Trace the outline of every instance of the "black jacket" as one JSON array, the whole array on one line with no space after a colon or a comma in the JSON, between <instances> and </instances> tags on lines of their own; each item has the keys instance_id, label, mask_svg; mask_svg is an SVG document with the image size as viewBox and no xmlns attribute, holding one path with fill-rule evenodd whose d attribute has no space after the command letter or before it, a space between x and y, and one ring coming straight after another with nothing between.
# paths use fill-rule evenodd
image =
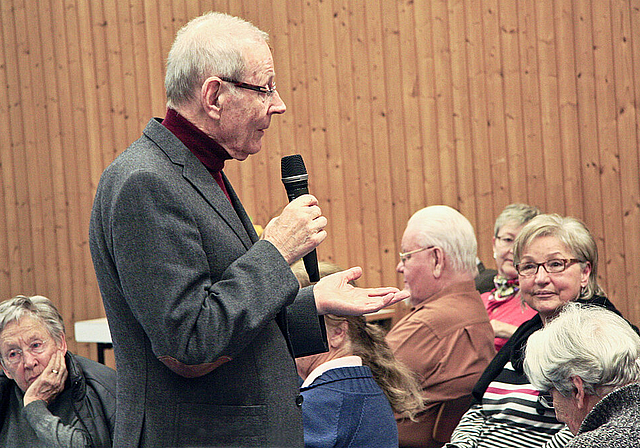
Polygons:
<instances>
[{"instance_id":1,"label":"black jacket","mask_svg":"<svg viewBox=\"0 0 640 448\"><path fill-rule=\"evenodd\" d=\"M69 432L80 430L86 437L73 437L73 440L84 439L81 446L97 448L112 447L113 431L115 424L116 396L116 374L114 370L96 362L71 353L67 352L65 359L68 372L68 376L63 394L71 394L71 401L74 408L71 420L60 422L65 426L65 430ZM41 440L47 445L49 438L54 441L60 434L45 434L42 429L51 426L37 425L41 420L57 418L46 407L43 403L34 402L29 405L30 410L25 416L32 426L39 426L33 429ZM16 386L14 381L8 378L4 374L0 374L0 426L5 420L10 395ZM73 447L77 446L74 441Z\"/></svg>"},{"instance_id":2,"label":"black jacket","mask_svg":"<svg viewBox=\"0 0 640 448\"><path fill-rule=\"evenodd\" d=\"M503 369L510 360L516 372L523 374L524 349L529 336L536 331L542 328L542 320L538 313L534 317L520 325L516 331L494 358L485 370L472 391L475 403L481 403L483 395L489 385ZM577 302L585 304L591 304L601 306L622 316L620 312L616 309L613 303L603 296L594 296L589 299L578 299ZM639 330L635 325L630 324L638 334Z\"/></svg>"}]
</instances>

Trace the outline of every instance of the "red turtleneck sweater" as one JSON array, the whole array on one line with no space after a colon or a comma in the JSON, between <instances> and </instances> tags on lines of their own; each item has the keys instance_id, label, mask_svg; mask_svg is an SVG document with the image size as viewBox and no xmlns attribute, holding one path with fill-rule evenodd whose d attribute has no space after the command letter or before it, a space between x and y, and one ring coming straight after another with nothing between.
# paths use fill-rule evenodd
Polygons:
<instances>
[{"instance_id":1,"label":"red turtleneck sweater","mask_svg":"<svg viewBox=\"0 0 640 448\"><path fill-rule=\"evenodd\" d=\"M173 109L169 108L162 123L170 131L199 159L211 174L229 200L231 200L223 181L221 172L224 167L225 160L231 159L231 156L227 153L225 149Z\"/></svg>"}]
</instances>

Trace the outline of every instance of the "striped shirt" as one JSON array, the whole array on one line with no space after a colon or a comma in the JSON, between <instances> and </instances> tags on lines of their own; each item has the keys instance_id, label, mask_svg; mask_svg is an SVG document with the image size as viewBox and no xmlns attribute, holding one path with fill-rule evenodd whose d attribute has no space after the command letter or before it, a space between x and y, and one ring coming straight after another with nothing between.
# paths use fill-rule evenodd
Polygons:
<instances>
[{"instance_id":1,"label":"striped shirt","mask_svg":"<svg viewBox=\"0 0 640 448\"><path fill-rule=\"evenodd\" d=\"M573 437L564 424L556 420L554 411L543 407L538 401L538 393L528 381L525 375L517 373L509 361L500 374L491 382L484 395L481 404L474 405L466 412L452 435L450 443L445 446L451 448L562 448Z\"/></svg>"}]
</instances>

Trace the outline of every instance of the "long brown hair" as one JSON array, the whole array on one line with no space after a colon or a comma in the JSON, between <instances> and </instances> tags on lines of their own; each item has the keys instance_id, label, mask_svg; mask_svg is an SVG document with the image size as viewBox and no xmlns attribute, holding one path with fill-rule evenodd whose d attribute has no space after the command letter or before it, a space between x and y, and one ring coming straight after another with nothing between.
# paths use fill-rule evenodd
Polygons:
<instances>
[{"instance_id":1,"label":"long brown hair","mask_svg":"<svg viewBox=\"0 0 640 448\"><path fill-rule=\"evenodd\" d=\"M404 418L415 419L415 415L425 409L419 384L413 373L403 364L396 359L392 351L386 342L384 329L375 323L367 322L363 316L337 316L328 314L324 316L326 326L338 326L342 322L347 322L348 326L347 333L352 354L360 357L364 365L370 367L374 379L384 392L394 412ZM303 267L295 264L292 268L302 287L307 286L311 284ZM319 262L319 268L320 276L323 277L342 270L337 266L326 262Z\"/></svg>"}]
</instances>

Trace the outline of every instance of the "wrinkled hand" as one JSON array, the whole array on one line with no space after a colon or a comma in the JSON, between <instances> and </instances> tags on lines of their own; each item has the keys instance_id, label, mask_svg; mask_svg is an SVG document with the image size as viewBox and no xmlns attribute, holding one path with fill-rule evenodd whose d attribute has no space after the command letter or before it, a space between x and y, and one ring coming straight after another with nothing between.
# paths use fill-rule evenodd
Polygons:
<instances>
[{"instance_id":1,"label":"wrinkled hand","mask_svg":"<svg viewBox=\"0 0 640 448\"><path fill-rule=\"evenodd\" d=\"M24 396L24 406L36 400L43 400L48 404L63 390L68 373L66 367L63 351L58 350L51 358L45 369L40 375L27 389Z\"/></svg>"},{"instance_id":2,"label":"wrinkled hand","mask_svg":"<svg viewBox=\"0 0 640 448\"><path fill-rule=\"evenodd\" d=\"M289 203L283 210L281 215L271 220L264 229L261 238L270 242L278 249L288 263L291 264L298 260L318 246L326 237L328 233L324 229L327 224L327 219L323 216L317 200L314 196L307 194L299 197Z\"/></svg>"},{"instance_id":3,"label":"wrinkled hand","mask_svg":"<svg viewBox=\"0 0 640 448\"><path fill-rule=\"evenodd\" d=\"M362 268L354 267L347 270L324 277L314 286L314 295L318 314L353 315L360 315L374 312L403 300L409 297L409 293L393 287L367 288L359 288L352 286L348 282L359 278L362 274Z\"/></svg>"},{"instance_id":4,"label":"wrinkled hand","mask_svg":"<svg viewBox=\"0 0 640 448\"><path fill-rule=\"evenodd\" d=\"M495 319L491 319L490 322L493 328L494 332L494 336L500 338L509 339L513 334L518 327Z\"/></svg>"}]
</instances>

